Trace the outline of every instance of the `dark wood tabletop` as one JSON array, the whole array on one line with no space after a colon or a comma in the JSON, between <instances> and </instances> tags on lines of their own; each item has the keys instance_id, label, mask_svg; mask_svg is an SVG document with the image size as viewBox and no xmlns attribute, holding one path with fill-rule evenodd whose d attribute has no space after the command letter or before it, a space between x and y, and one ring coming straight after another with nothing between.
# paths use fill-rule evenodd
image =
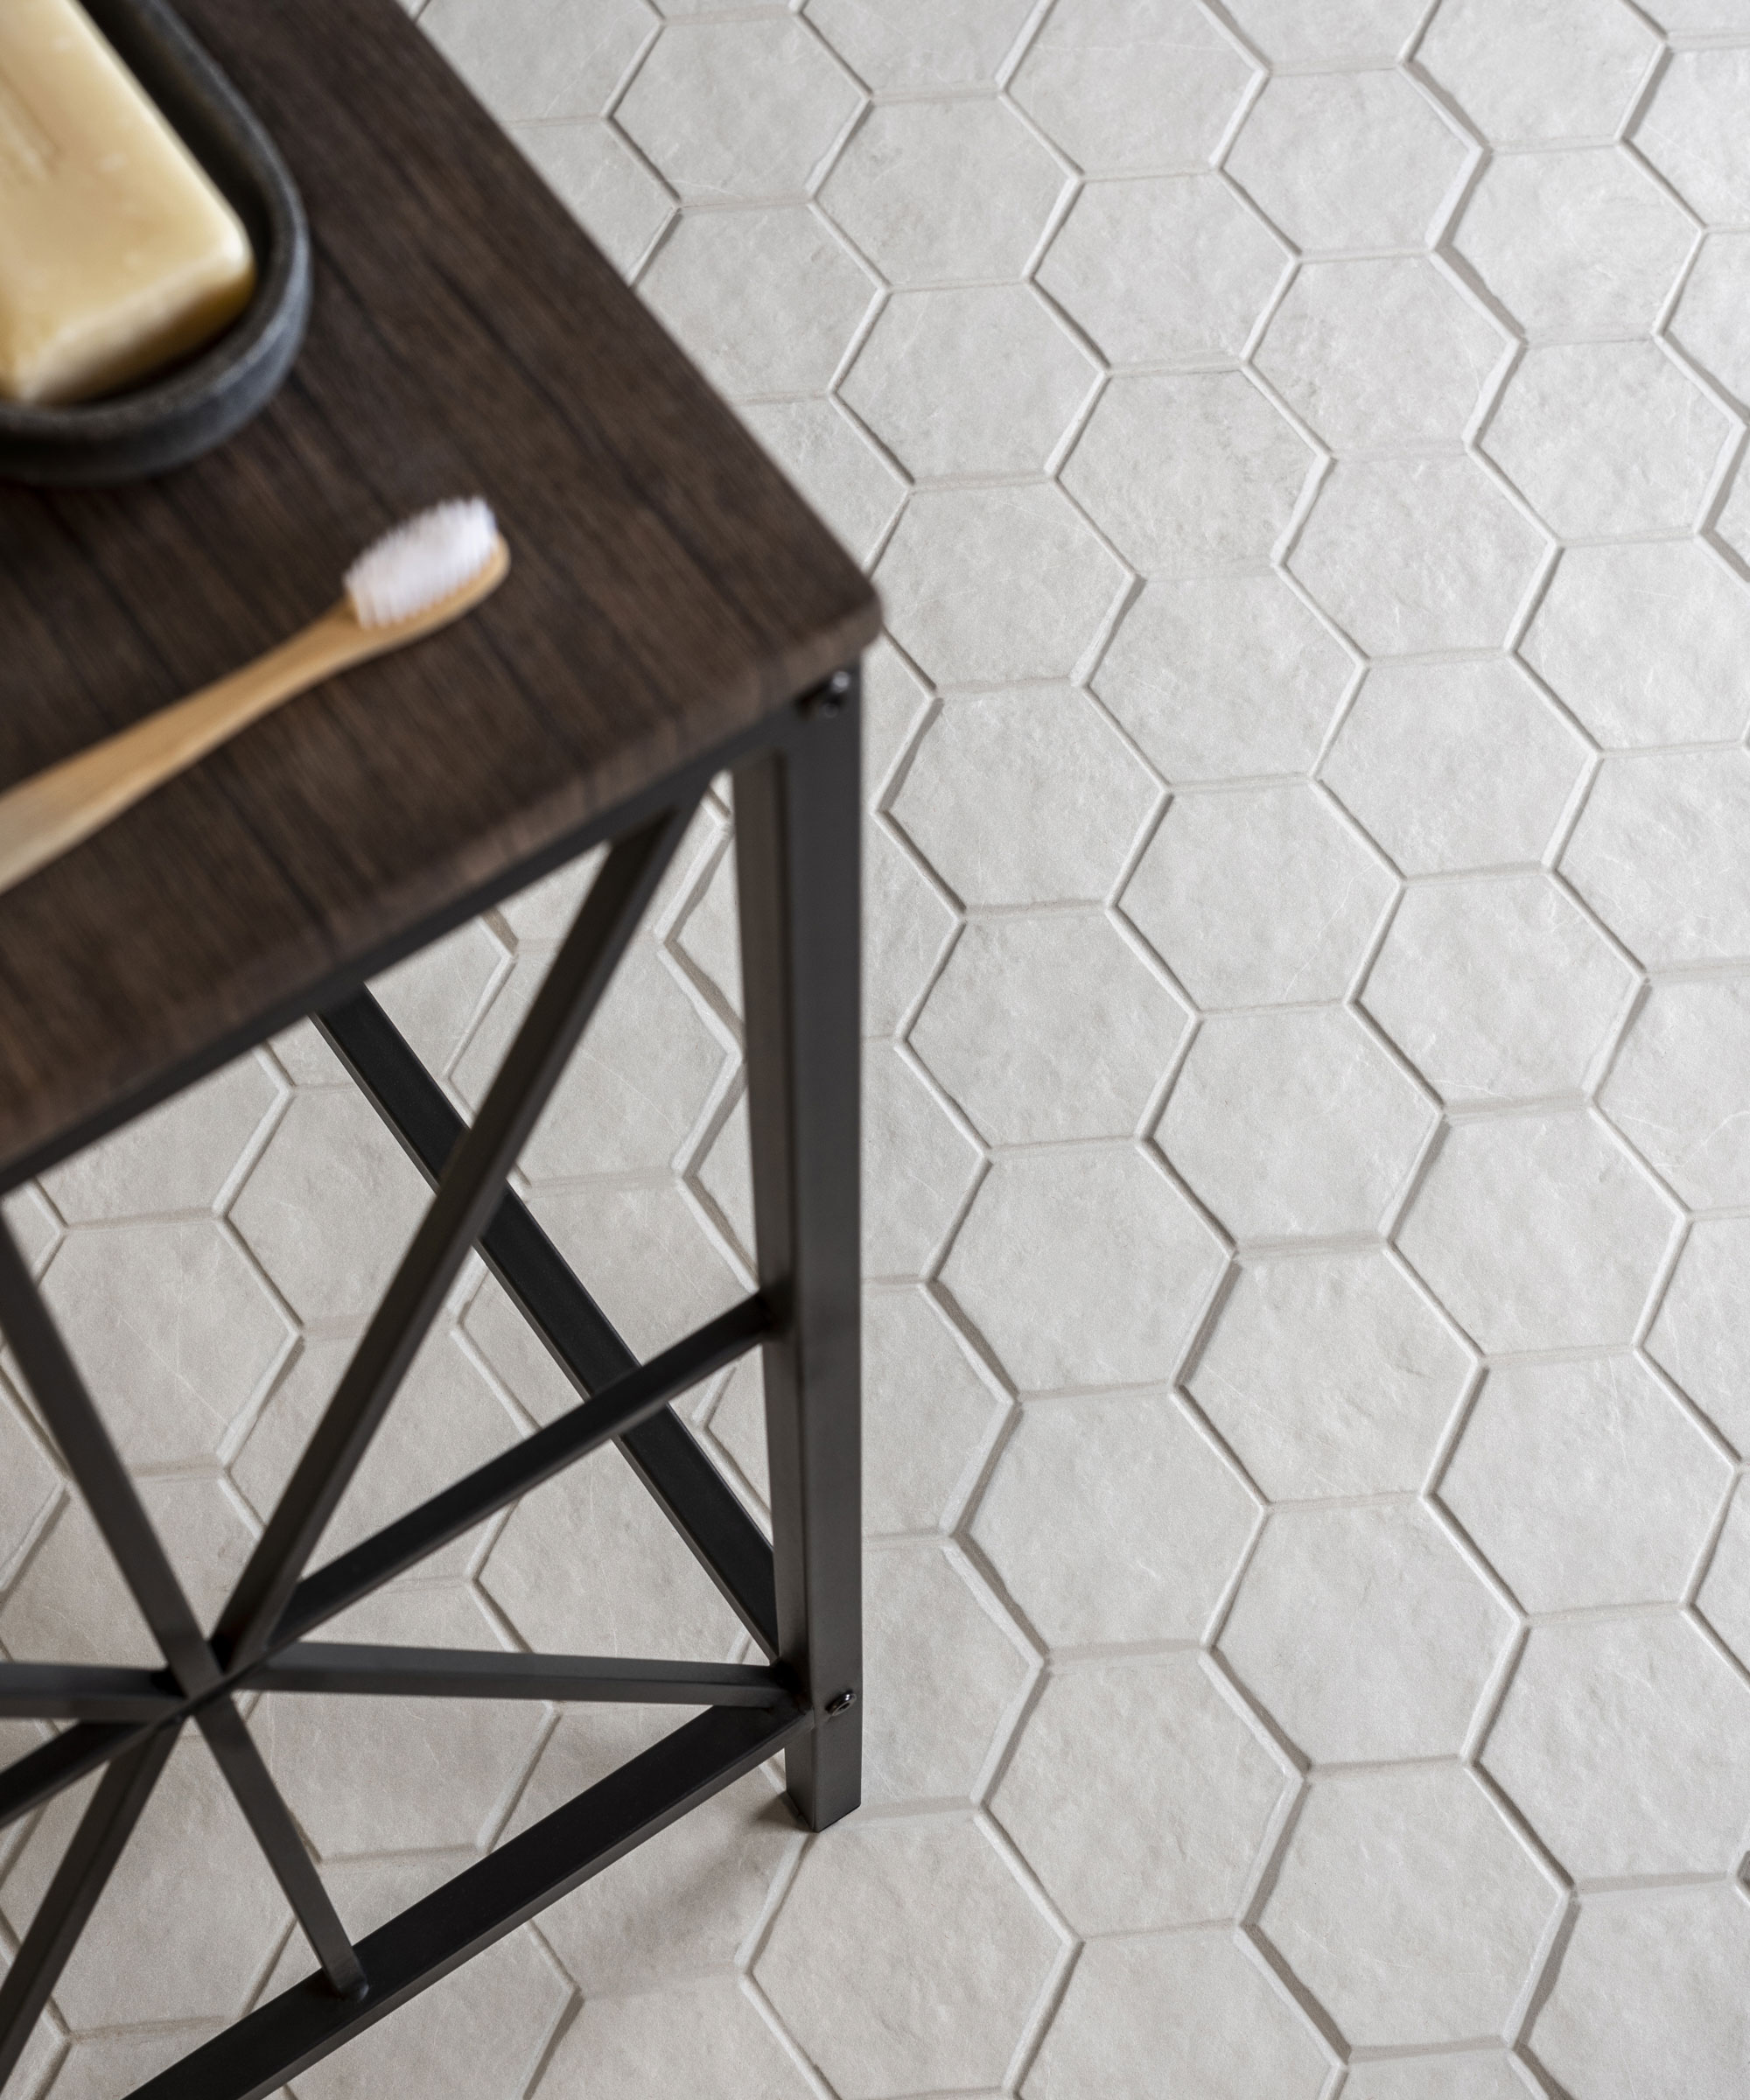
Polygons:
<instances>
[{"instance_id":1,"label":"dark wood tabletop","mask_svg":"<svg viewBox=\"0 0 1750 2100\"><path fill-rule=\"evenodd\" d=\"M250 1040L555 850L676 766L707 756L850 660L874 636L878 613L866 581L393 0L180 0L180 10L273 133L301 188L315 240L316 299L309 340L285 388L261 417L215 454L162 480L114 492L46 494L0 484L0 786L9 785L245 662L332 604L352 556L396 518L451 494L484 494L497 511L514 557L511 579L481 610L441 636L303 696L0 900L0 1185Z\"/></svg>"}]
</instances>

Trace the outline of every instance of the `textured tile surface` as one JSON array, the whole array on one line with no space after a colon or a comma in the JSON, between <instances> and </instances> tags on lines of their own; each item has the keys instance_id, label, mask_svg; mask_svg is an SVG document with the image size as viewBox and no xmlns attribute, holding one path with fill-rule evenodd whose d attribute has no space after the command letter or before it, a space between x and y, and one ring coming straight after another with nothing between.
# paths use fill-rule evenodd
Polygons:
<instances>
[{"instance_id":1,"label":"textured tile surface","mask_svg":"<svg viewBox=\"0 0 1750 2100\"><path fill-rule=\"evenodd\" d=\"M1750 5L1721 0L408 0L552 186L878 583L890 631L866 666L865 1240L868 1806L816 1840L758 1772L312 2073L298 2100L1738 2100L1750 2054L1750 468L1737 464L1750 384ZM417 1179L305 1026L7 1201L194 1597L212 1610L295 1460L424 1200ZM711 797L523 1167L536 1210L641 1355L744 1290L752 1248L728 793ZM368 1929L675 1726L674 1712L276 1698L251 1716L351 1925ZM310 1962L198 1741L185 1746L26 2059L24 2100L115 2100ZM336 1629L340 1637L724 1657L742 1652L736 1621L612 1452L448 1549ZM332 1553L572 1401L495 1284L466 1274L321 1550ZM0 1645L9 1656L152 1662L152 1648L13 1371L0 1359ZM380 996L460 1110L472 1110L588 882L568 869L382 980ZM701 1441L756 1512L768 1490L757 1367L688 1396ZM10 1956L69 1830L72 1800L0 1838L0 1965Z\"/></svg>"}]
</instances>

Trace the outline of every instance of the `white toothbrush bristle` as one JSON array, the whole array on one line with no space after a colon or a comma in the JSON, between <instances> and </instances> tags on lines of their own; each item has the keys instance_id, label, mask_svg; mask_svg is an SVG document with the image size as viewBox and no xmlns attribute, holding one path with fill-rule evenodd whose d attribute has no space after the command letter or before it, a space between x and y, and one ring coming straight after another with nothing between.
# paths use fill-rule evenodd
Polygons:
<instances>
[{"instance_id":1,"label":"white toothbrush bristle","mask_svg":"<svg viewBox=\"0 0 1750 2100\"><path fill-rule=\"evenodd\" d=\"M358 621L366 627L389 625L408 620L463 587L486 568L499 541L494 513L485 500L476 498L444 501L412 517L384 534L355 561L345 576L346 591Z\"/></svg>"}]
</instances>

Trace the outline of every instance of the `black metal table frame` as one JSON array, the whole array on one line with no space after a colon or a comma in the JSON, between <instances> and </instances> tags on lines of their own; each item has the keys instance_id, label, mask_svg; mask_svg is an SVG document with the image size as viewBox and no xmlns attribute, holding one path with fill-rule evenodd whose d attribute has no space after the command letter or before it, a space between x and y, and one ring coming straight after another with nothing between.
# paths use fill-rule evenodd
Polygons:
<instances>
[{"instance_id":1,"label":"black metal table frame","mask_svg":"<svg viewBox=\"0 0 1750 2100\"><path fill-rule=\"evenodd\" d=\"M90 1773L103 1774L0 1988L0 2090L4 2090L186 1722L200 1729L317 1956L318 1969L136 2090L155 2100L250 2100L267 2095L781 1748L791 1799L809 1828L823 1829L858 1804L861 1750L859 1321L860 690L855 668L361 961L13 1166L4 1186L12 1188L308 1013L430 1183L436 1194L214 1630L204 1634L10 1231L0 1221L0 1330L168 1665L163 1670L0 1662L0 1713L73 1724L0 1773L0 1828ZM642 1365L638 1363L507 1180L640 921L708 783L724 769L733 775L759 1290ZM709 1709L354 1945L234 1703L242 1691L663 1703ZM618 1445L769 1660L758 1666L388 1648L312 1641L322 1623L608 1441ZM308 1573L307 1564L463 1264L475 1247L581 1396L571 1410L338 1558ZM603 841L612 845L472 1124L466 1125L366 989L370 976ZM770 1545L668 1403L757 1346L763 1351L773 1538Z\"/></svg>"}]
</instances>

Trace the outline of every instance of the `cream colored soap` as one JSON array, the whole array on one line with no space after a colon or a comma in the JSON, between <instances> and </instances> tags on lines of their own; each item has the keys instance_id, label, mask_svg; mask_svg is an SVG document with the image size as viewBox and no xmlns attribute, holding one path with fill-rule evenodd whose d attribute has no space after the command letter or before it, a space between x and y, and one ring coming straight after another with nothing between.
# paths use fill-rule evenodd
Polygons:
<instances>
[{"instance_id":1,"label":"cream colored soap","mask_svg":"<svg viewBox=\"0 0 1750 2100\"><path fill-rule=\"evenodd\" d=\"M0 396L24 403L68 402L109 392L198 347L228 324L247 304L256 282L253 253L241 221L74 0L0 0Z\"/></svg>"}]
</instances>

